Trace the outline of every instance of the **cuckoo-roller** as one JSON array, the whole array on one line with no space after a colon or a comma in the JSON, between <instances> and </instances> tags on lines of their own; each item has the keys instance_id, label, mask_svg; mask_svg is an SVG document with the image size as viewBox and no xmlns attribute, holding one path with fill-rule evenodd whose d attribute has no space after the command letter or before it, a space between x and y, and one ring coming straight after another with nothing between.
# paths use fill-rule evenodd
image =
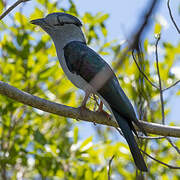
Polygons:
<instances>
[{"instance_id":1,"label":"cuckoo-roller","mask_svg":"<svg viewBox=\"0 0 180 180\"><path fill-rule=\"evenodd\" d=\"M145 133L142 126L137 118L134 110L132 105L122 89L114 73L109 65L93 50L87 46L85 38L81 28L82 25L80 20L74 16L64 13L59 12L49 14L44 18L32 20L31 23L40 26L43 30L49 34L53 41L55 45L58 58L62 68L64 72L72 83L79 88L85 91L85 96L81 106L85 107L88 98L90 93L95 93L102 101L109 110L114 118L118 124L128 144L133 157L135 163L138 168L142 171L147 171L147 167L142 156L135 139L133 133L137 134L132 122L133 122L137 125L139 129ZM105 73L100 74L100 73L107 70L110 75L107 79L103 77L107 74ZM101 86L97 87L100 81L103 82ZM95 82L94 81L99 74L101 75Z\"/></svg>"}]
</instances>

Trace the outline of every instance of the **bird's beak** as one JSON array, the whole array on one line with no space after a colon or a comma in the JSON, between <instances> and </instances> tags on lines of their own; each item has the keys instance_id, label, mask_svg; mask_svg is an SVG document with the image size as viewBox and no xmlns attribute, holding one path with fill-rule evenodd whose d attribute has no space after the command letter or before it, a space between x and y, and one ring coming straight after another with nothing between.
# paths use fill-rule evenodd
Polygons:
<instances>
[{"instance_id":1,"label":"bird's beak","mask_svg":"<svg viewBox=\"0 0 180 180\"><path fill-rule=\"evenodd\" d=\"M42 19L38 19L32 20L30 22L31 24L40 25L43 23L44 19L45 18L40 18Z\"/></svg>"}]
</instances>

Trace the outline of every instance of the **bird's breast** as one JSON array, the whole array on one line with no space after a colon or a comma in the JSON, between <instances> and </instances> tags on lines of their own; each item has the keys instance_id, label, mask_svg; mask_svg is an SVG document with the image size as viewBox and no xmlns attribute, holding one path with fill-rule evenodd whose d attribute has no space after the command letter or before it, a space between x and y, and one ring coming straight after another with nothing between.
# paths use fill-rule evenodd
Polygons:
<instances>
[{"instance_id":1,"label":"bird's breast","mask_svg":"<svg viewBox=\"0 0 180 180\"><path fill-rule=\"evenodd\" d=\"M65 74L70 81L77 87L85 91L87 89L91 88L89 84L79 75L75 73L73 73L69 70L67 65L66 62L64 55L64 53L61 53L61 55L58 55L58 58L61 66Z\"/></svg>"}]
</instances>

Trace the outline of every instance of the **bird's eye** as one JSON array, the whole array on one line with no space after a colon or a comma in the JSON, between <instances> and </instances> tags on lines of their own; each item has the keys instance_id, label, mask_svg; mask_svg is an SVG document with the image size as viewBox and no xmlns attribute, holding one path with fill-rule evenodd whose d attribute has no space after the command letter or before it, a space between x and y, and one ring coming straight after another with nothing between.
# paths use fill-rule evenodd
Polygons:
<instances>
[{"instance_id":1,"label":"bird's eye","mask_svg":"<svg viewBox=\"0 0 180 180\"><path fill-rule=\"evenodd\" d=\"M60 17L57 17L58 24L54 24L54 26L63 26L65 23L58 18Z\"/></svg>"},{"instance_id":2,"label":"bird's eye","mask_svg":"<svg viewBox=\"0 0 180 180\"><path fill-rule=\"evenodd\" d=\"M54 24L54 26L62 26L66 23L62 22L57 23L59 24Z\"/></svg>"}]
</instances>

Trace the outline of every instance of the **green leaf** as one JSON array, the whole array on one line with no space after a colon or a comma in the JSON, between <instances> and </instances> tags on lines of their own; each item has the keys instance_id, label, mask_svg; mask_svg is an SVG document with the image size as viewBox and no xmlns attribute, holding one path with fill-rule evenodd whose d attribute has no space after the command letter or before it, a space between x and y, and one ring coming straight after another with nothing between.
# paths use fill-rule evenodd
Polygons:
<instances>
[{"instance_id":1,"label":"green leaf","mask_svg":"<svg viewBox=\"0 0 180 180\"><path fill-rule=\"evenodd\" d=\"M43 145L47 144L46 143L46 140L44 136L39 130L38 128L34 133L34 140Z\"/></svg>"},{"instance_id":2,"label":"green leaf","mask_svg":"<svg viewBox=\"0 0 180 180\"><path fill-rule=\"evenodd\" d=\"M92 136L91 136L88 138L81 144L80 149L82 151L86 150L86 148L89 148L88 143L89 145L92 141Z\"/></svg>"},{"instance_id":3,"label":"green leaf","mask_svg":"<svg viewBox=\"0 0 180 180\"><path fill-rule=\"evenodd\" d=\"M179 96L180 94L180 90L175 94Z\"/></svg>"},{"instance_id":4,"label":"green leaf","mask_svg":"<svg viewBox=\"0 0 180 180\"><path fill-rule=\"evenodd\" d=\"M92 180L93 178L93 174L91 170L89 169L88 168L85 172L85 180Z\"/></svg>"},{"instance_id":5,"label":"green leaf","mask_svg":"<svg viewBox=\"0 0 180 180\"><path fill-rule=\"evenodd\" d=\"M156 23L155 26L154 33L156 34L160 34L161 32L162 26L158 23Z\"/></svg>"},{"instance_id":6,"label":"green leaf","mask_svg":"<svg viewBox=\"0 0 180 180\"><path fill-rule=\"evenodd\" d=\"M23 25L28 22L27 17L20 13L21 12L16 12L15 15L15 19L19 24L23 24Z\"/></svg>"},{"instance_id":7,"label":"green leaf","mask_svg":"<svg viewBox=\"0 0 180 180\"><path fill-rule=\"evenodd\" d=\"M0 14L2 14L3 10L3 1L0 1Z\"/></svg>"},{"instance_id":8,"label":"green leaf","mask_svg":"<svg viewBox=\"0 0 180 180\"><path fill-rule=\"evenodd\" d=\"M77 143L78 139L78 128L77 125L74 129L74 137L73 135L74 139L74 143Z\"/></svg>"},{"instance_id":9,"label":"green leaf","mask_svg":"<svg viewBox=\"0 0 180 180\"><path fill-rule=\"evenodd\" d=\"M104 51L101 51L100 53L102 56L109 55L109 53Z\"/></svg>"},{"instance_id":10,"label":"green leaf","mask_svg":"<svg viewBox=\"0 0 180 180\"><path fill-rule=\"evenodd\" d=\"M147 38L144 42L144 49L146 53L148 49L148 40Z\"/></svg>"},{"instance_id":11,"label":"green leaf","mask_svg":"<svg viewBox=\"0 0 180 180\"><path fill-rule=\"evenodd\" d=\"M101 29L104 36L107 37L107 29L104 27L101 28Z\"/></svg>"}]
</instances>

